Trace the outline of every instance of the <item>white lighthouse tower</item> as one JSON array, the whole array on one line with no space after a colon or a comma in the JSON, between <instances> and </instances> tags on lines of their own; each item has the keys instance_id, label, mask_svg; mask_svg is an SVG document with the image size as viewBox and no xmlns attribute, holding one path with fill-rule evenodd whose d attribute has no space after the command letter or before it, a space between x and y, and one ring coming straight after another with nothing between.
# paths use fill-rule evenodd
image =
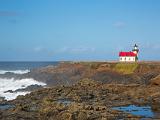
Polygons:
<instances>
[{"instance_id":1,"label":"white lighthouse tower","mask_svg":"<svg viewBox=\"0 0 160 120\"><path fill-rule=\"evenodd\" d=\"M136 62L138 59L138 54L139 50L137 44L135 44L133 50L132 51L135 55L136 53Z\"/></svg>"}]
</instances>

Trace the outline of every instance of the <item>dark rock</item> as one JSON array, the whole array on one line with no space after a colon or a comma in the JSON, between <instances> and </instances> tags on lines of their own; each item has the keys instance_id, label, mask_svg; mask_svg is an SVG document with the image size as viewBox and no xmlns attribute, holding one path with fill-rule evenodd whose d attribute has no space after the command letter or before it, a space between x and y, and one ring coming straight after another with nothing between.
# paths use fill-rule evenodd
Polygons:
<instances>
[{"instance_id":1,"label":"dark rock","mask_svg":"<svg viewBox=\"0 0 160 120\"><path fill-rule=\"evenodd\" d=\"M0 102L3 102L5 99L5 97L0 97Z\"/></svg>"},{"instance_id":2,"label":"dark rock","mask_svg":"<svg viewBox=\"0 0 160 120\"><path fill-rule=\"evenodd\" d=\"M31 85L25 88L15 90L14 92L19 92L30 91L37 90L41 88L43 88L43 86L39 85Z\"/></svg>"},{"instance_id":3,"label":"dark rock","mask_svg":"<svg viewBox=\"0 0 160 120\"><path fill-rule=\"evenodd\" d=\"M6 93L10 92L8 93L14 93L14 91L10 90L3 92Z\"/></svg>"}]
</instances>

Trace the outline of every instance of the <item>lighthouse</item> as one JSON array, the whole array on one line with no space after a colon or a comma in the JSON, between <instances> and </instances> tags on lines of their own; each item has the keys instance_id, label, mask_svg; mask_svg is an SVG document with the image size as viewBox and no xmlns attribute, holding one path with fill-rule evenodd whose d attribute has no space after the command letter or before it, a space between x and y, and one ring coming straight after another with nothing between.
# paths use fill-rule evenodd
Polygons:
<instances>
[{"instance_id":1,"label":"lighthouse","mask_svg":"<svg viewBox=\"0 0 160 120\"><path fill-rule=\"evenodd\" d=\"M136 59L135 59L137 62L138 58L138 54L139 50L137 44L135 44L133 50L132 51L135 55L136 53Z\"/></svg>"},{"instance_id":2,"label":"lighthouse","mask_svg":"<svg viewBox=\"0 0 160 120\"><path fill-rule=\"evenodd\" d=\"M136 43L133 47L132 51L126 52L121 52L123 51L119 52L119 61L122 62L136 62L138 59L138 54L139 50L137 45Z\"/></svg>"},{"instance_id":3,"label":"lighthouse","mask_svg":"<svg viewBox=\"0 0 160 120\"><path fill-rule=\"evenodd\" d=\"M138 54L139 50L137 44L135 44L133 50L132 51L136 54Z\"/></svg>"}]
</instances>

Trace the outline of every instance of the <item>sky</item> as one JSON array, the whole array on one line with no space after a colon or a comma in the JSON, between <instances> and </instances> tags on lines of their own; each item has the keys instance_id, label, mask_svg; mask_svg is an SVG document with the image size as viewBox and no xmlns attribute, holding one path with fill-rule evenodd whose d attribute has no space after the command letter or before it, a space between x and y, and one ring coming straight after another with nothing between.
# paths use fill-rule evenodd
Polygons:
<instances>
[{"instance_id":1,"label":"sky","mask_svg":"<svg viewBox=\"0 0 160 120\"><path fill-rule=\"evenodd\" d=\"M134 43L138 44L140 50L139 55L139 60L160 60L160 7L160 0L0 0L0 61L43 61L76 60L118 60L118 51L128 51L132 50Z\"/></svg>"}]
</instances>

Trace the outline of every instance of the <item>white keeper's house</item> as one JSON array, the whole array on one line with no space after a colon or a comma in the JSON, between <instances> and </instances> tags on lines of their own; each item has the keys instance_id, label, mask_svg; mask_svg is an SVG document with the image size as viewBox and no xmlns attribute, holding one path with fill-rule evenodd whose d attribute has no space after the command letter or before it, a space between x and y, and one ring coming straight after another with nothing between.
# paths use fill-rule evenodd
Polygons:
<instances>
[{"instance_id":1,"label":"white keeper's house","mask_svg":"<svg viewBox=\"0 0 160 120\"><path fill-rule=\"evenodd\" d=\"M124 62L136 62L138 59L138 54L139 50L137 45L135 43L133 50L128 52L121 52L123 51L119 52L119 61Z\"/></svg>"}]
</instances>

